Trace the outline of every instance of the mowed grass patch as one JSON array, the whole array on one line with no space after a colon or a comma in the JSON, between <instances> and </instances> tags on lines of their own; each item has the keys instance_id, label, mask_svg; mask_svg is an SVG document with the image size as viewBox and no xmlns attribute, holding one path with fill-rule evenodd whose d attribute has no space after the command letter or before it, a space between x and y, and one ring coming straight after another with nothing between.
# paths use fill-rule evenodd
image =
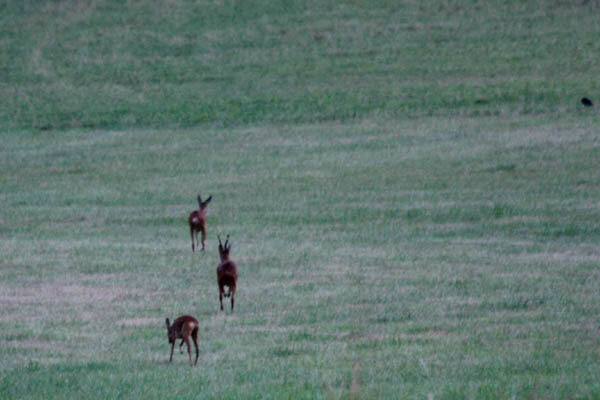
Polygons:
<instances>
[{"instance_id":1,"label":"mowed grass patch","mask_svg":"<svg viewBox=\"0 0 600 400\"><path fill-rule=\"evenodd\" d=\"M200 127L194 129L101 131L85 130L5 135L0 155L2 176L0 302L2 397L118 397L321 398L359 395L367 398L424 397L566 397L598 394L597 342L599 235L593 221L597 220L598 170L595 118L565 117L552 121L529 117L432 119L408 121L370 119L350 124L263 125L234 128ZM164 319L190 313L200 319L200 365L190 369L186 355L177 354L170 366ZM215 269L218 263L216 234L231 234L233 259L238 262L240 274L235 313L219 311ZM207 253L192 254L186 219L198 192L214 196L209 208Z\"/></svg>"},{"instance_id":2,"label":"mowed grass patch","mask_svg":"<svg viewBox=\"0 0 600 400\"><path fill-rule=\"evenodd\" d=\"M597 110L578 103L584 95L597 102L598 42L597 5L593 2L559 3L542 0L474 2L305 1L151 2L101 0L84 2L68 0L50 3L7 1L0 8L0 280L0 398L432 398L589 398L598 397L599 189ZM164 319L190 313L200 320L200 361L194 369L180 353L169 365ZM232 234L232 256L241 269L235 313L218 311L216 234ZM186 219L198 194L210 195L207 252L192 254Z\"/></svg>"}]
</instances>

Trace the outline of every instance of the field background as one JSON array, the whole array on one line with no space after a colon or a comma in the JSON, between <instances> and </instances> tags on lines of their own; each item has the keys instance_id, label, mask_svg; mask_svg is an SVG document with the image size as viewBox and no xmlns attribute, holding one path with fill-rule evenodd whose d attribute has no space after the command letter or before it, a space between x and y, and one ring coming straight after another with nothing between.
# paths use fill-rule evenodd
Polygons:
<instances>
[{"instance_id":1,"label":"field background","mask_svg":"<svg viewBox=\"0 0 600 400\"><path fill-rule=\"evenodd\" d=\"M600 102L600 4L593 0L557 1L360 1L236 1L5 1L0 5L0 399L147 398L288 399L455 398L598 398L600 394L600 120L597 107L585 108L578 101L584 95ZM216 233L230 234L240 275L235 313L219 311L215 269L218 263ZM200 320L200 360L192 369L179 353L170 364L164 319L190 313ZM214 196L209 208L207 254L192 254L186 219L198 193Z\"/></svg>"}]
</instances>

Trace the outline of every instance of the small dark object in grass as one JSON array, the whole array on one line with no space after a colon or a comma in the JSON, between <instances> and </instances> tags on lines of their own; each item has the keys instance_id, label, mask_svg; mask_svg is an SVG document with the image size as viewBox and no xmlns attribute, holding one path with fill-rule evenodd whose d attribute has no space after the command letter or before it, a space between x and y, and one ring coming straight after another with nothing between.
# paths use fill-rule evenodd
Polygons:
<instances>
[{"instance_id":1,"label":"small dark object in grass","mask_svg":"<svg viewBox=\"0 0 600 400\"><path fill-rule=\"evenodd\" d=\"M584 97L581 100L581 102L584 106L589 107L593 106L593 103L591 99Z\"/></svg>"}]
</instances>

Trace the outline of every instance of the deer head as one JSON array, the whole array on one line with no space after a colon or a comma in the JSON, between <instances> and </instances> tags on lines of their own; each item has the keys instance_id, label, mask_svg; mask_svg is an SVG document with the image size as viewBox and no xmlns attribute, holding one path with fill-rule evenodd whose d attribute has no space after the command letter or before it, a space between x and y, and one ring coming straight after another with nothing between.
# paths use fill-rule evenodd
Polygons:
<instances>
[{"instance_id":1,"label":"deer head","mask_svg":"<svg viewBox=\"0 0 600 400\"><path fill-rule=\"evenodd\" d=\"M168 333L168 337L169 343L174 343L176 339L176 333L171 327L169 318L166 318L166 325Z\"/></svg>"},{"instance_id":2,"label":"deer head","mask_svg":"<svg viewBox=\"0 0 600 400\"><path fill-rule=\"evenodd\" d=\"M197 197L198 202L200 210L201 210L205 209L210 202L212 198L212 196L210 196L204 201L202 201L200 194Z\"/></svg>"},{"instance_id":3,"label":"deer head","mask_svg":"<svg viewBox=\"0 0 600 400\"><path fill-rule=\"evenodd\" d=\"M224 261L228 259L231 246L228 242L229 240L230 235L227 235L227 237L224 246L221 242L220 236L216 236L218 237L219 245L219 252L221 259L221 261Z\"/></svg>"}]
</instances>

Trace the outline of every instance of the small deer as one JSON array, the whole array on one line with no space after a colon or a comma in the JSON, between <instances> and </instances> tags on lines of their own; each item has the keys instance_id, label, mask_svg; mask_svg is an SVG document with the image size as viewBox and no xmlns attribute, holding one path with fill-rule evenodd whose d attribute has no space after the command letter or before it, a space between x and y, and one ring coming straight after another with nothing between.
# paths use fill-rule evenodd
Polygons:
<instances>
[{"instance_id":1,"label":"small deer","mask_svg":"<svg viewBox=\"0 0 600 400\"><path fill-rule=\"evenodd\" d=\"M184 342L187 344L190 365L194 365L198 362L199 353L197 339L199 324L197 319L189 315L185 315L177 318L171 326L169 318L166 318L166 324L168 332L168 340L171 345L171 349L169 362L172 362L175 343L177 339L181 339L180 350ZM196 354L195 362L192 364L191 347L189 337L191 336L195 346Z\"/></svg>"},{"instance_id":2,"label":"small deer","mask_svg":"<svg viewBox=\"0 0 600 400\"><path fill-rule=\"evenodd\" d=\"M192 241L192 249L194 253L198 243L198 232L201 232L202 250L203 252L205 250L206 228L206 207L210 202L213 196L210 196L203 202L200 195L198 195L197 199L200 208L190 213L188 220L190 228L190 233Z\"/></svg>"},{"instance_id":3,"label":"small deer","mask_svg":"<svg viewBox=\"0 0 600 400\"><path fill-rule=\"evenodd\" d=\"M229 255L231 246L228 244L229 238L229 234L224 245L223 245L219 236L218 236L219 245L220 263L216 270L219 289L220 310L223 310L223 297L231 297L231 309L233 312L234 306L234 299L236 288L238 275L237 271L237 267L235 263L229 259ZM224 286L228 286L228 293L224 293Z\"/></svg>"}]
</instances>

